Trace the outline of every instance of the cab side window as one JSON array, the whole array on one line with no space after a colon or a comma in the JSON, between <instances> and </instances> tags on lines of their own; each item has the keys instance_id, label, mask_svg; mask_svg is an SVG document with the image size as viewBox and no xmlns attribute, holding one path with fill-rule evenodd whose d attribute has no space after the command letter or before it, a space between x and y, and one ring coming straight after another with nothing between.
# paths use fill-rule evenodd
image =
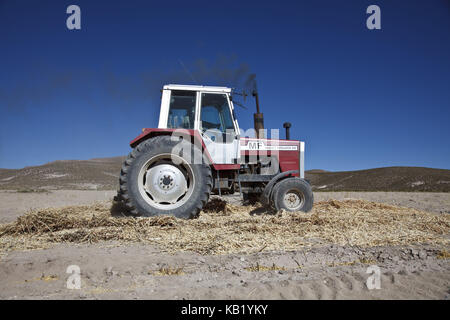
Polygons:
<instances>
[{"instance_id":1,"label":"cab side window","mask_svg":"<svg viewBox=\"0 0 450 320\"><path fill-rule=\"evenodd\" d=\"M195 112L196 100L196 91L173 90L171 93L167 128L173 128L194 129Z\"/></svg>"}]
</instances>

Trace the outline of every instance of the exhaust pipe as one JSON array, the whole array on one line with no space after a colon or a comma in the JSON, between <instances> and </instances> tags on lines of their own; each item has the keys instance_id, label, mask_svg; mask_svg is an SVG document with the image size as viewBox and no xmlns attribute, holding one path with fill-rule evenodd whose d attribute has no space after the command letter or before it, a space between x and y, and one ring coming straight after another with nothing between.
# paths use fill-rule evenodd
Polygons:
<instances>
[{"instance_id":1,"label":"exhaust pipe","mask_svg":"<svg viewBox=\"0 0 450 320\"><path fill-rule=\"evenodd\" d=\"M286 140L290 140L290 131L291 123L287 122L286 121L283 125L284 129L285 127L286 133Z\"/></svg>"},{"instance_id":2,"label":"exhaust pipe","mask_svg":"<svg viewBox=\"0 0 450 320\"><path fill-rule=\"evenodd\" d=\"M256 137L259 138L264 138L264 122L263 113L260 113L259 100L258 94L256 90L254 90L251 94L255 97L256 105L257 112L255 113L254 114L254 128L256 132Z\"/></svg>"}]
</instances>

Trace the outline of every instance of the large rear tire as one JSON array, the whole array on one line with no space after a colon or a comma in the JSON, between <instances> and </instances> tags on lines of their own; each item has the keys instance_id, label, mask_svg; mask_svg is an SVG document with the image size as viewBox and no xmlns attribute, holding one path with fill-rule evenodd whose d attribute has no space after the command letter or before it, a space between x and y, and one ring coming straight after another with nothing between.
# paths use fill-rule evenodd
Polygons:
<instances>
[{"instance_id":1,"label":"large rear tire","mask_svg":"<svg viewBox=\"0 0 450 320\"><path fill-rule=\"evenodd\" d=\"M212 186L212 176L210 166L205 162L199 149L185 140L175 140L168 136L158 136L140 143L128 156L121 168L119 197L132 214L145 216L172 215L179 218L189 219L197 217L202 208L208 201ZM198 164L194 163L193 159L202 161Z\"/></svg>"},{"instance_id":2,"label":"large rear tire","mask_svg":"<svg viewBox=\"0 0 450 320\"><path fill-rule=\"evenodd\" d=\"M277 211L283 209L287 211L298 211L309 212L313 206L314 198L312 190L309 184L304 180L296 177L293 177L282 180L275 185L273 190L272 197L273 204Z\"/></svg>"}]
</instances>

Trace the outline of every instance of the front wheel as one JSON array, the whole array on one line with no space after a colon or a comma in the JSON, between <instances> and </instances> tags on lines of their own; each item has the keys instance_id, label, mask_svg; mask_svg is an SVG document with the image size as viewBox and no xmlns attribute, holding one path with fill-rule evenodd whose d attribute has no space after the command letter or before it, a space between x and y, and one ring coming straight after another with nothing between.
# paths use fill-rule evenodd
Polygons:
<instances>
[{"instance_id":1,"label":"front wheel","mask_svg":"<svg viewBox=\"0 0 450 320\"><path fill-rule=\"evenodd\" d=\"M314 200L313 193L311 188L309 184L304 180L296 177L292 177L283 180L279 182L274 186L273 195L273 204L277 211L283 209L289 211L299 211L308 212L312 209Z\"/></svg>"}]
</instances>

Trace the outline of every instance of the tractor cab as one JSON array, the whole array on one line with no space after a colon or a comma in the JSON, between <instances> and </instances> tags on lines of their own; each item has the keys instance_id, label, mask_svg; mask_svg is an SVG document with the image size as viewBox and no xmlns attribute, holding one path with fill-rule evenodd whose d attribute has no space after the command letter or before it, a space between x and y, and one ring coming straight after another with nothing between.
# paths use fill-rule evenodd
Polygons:
<instances>
[{"instance_id":1,"label":"tractor cab","mask_svg":"<svg viewBox=\"0 0 450 320\"><path fill-rule=\"evenodd\" d=\"M283 209L291 211L310 211L313 204L313 195L310 185L304 178L304 142L289 139L289 124L285 123L286 139L279 139L272 134L270 139L264 138L263 114L259 110L258 94L255 90L252 94L255 98L257 111L254 115L254 132L256 137L249 137L248 131L241 133L234 111L230 88L224 87L181 85L167 85L163 87L158 128L146 128L129 144L133 149L123 163L119 181L120 187L117 198L132 214L149 216L170 215L181 218L196 218L209 199L210 194L234 193L237 188L246 202L255 197L265 204L270 204L278 210Z\"/></svg>"},{"instance_id":2,"label":"tractor cab","mask_svg":"<svg viewBox=\"0 0 450 320\"><path fill-rule=\"evenodd\" d=\"M205 86L183 85L165 85L162 90L161 109L159 120L158 128L163 129L188 129L195 130L199 132L213 162L217 164L231 164L239 162L240 155L239 148L240 147L239 140L240 135L238 122L234 114L234 108L232 100L230 99L231 89L225 87Z\"/></svg>"}]
</instances>

